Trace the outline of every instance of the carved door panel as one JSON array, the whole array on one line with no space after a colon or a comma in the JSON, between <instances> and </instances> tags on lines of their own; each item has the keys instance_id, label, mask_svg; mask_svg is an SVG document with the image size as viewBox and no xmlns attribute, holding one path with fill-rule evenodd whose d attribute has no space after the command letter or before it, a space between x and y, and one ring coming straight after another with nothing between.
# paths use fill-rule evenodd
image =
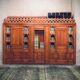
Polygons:
<instances>
[{"instance_id":1,"label":"carved door panel","mask_svg":"<svg viewBox=\"0 0 80 80\"><path fill-rule=\"evenodd\" d=\"M35 49L34 54L34 63L37 63L40 64L38 63L43 64L46 62L44 62L45 58L44 55L45 57L44 53L44 49Z\"/></svg>"},{"instance_id":2,"label":"carved door panel","mask_svg":"<svg viewBox=\"0 0 80 80\"><path fill-rule=\"evenodd\" d=\"M66 62L67 58L66 60L67 55L67 51L68 41L68 31L67 27L63 26L65 27L56 27L56 47L57 61L59 63L66 63Z\"/></svg>"},{"instance_id":3,"label":"carved door panel","mask_svg":"<svg viewBox=\"0 0 80 80\"><path fill-rule=\"evenodd\" d=\"M13 63L17 63L15 62L20 63L22 61L23 57L22 52L23 54L23 40L22 42L23 38L23 37L22 33L23 35L22 28L23 27L17 26L13 26L11 30L11 53L12 57L11 55Z\"/></svg>"}]
</instances>

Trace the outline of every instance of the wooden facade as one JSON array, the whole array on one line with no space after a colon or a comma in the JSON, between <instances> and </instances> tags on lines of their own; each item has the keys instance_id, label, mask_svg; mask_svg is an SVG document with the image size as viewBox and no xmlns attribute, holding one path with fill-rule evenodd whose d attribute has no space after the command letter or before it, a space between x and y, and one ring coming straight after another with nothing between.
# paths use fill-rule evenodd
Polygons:
<instances>
[{"instance_id":1,"label":"wooden facade","mask_svg":"<svg viewBox=\"0 0 80 80\"><path fill-rule=\"evenodd\" d=\"M76 62L76 31L76 27L75 20L72 18L67 19L63 18L64 19L55 18L39 17L23 17L12 16L4 19L3 26L3 63L6 64L75 64Z\"/></svg>"}]
</instances>

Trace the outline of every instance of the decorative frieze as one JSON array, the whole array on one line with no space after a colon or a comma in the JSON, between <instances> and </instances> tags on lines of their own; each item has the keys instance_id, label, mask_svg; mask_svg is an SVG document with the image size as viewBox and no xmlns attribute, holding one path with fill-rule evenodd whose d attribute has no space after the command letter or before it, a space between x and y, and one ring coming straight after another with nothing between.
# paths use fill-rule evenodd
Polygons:
<instances>
[{"instance_id":1,"label":"decorative frieze","mask_svg":"<svg viewBox=\"0 0 80 80\"><path fill-rule=\"evenodd\" d=\"M58 24L58 23L62 24L67 23L65 24L69 23L68 24L70 23L71 24L75 23L75 20L72 18L67 19L65 18L62 19L58 18L54 18L40 17L21 17L17 16L19 17L15 16L10 16L12 17L8 17L4 19L4 23L18 24Z\"/></svg>"}]
</instances>

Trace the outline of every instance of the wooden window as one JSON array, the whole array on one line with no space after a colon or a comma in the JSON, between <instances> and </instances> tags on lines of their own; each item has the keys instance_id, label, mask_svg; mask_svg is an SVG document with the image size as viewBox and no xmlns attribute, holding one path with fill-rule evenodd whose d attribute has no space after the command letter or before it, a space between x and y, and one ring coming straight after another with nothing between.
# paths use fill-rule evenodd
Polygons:
<instances>
[{"instance_id":1,"label":"wooden window","mask_svg":"<svg viewBox=\"0 0 80 80\"><path fill-rule=\"evenodd\" d=\"M35 48L44 48L44 30L35 30L35 37L34 44Z\"/></svg>"},{"instance_id":2,"label":"wooden window","mask_svg":"<svg viewBox=\"0 0 80 80\"><path fill-rule=\"evenodd\" d=\"M55 48L55 29L52 25L50 28L50 46L51 48Z\"/></svg>"},{"instance_id":3,"label":"wooden window","mask_svg":"<svg viewBox=\"0 0 80 80\"><path fill-rule=\"evenodd\" d=\"M10 35L11 29L10 31L10 26L7 26L6 29L6 47L9 48L10 48L11 44Z\"/></svg>"},{"instance_id":4,"label":"wooden window","mask_svg":"<svg viewBox=\"0 0 80 80\"><path fill-rule=\"evenodd\" d=\"M29 31L28 27L24 27L24 48L28 48L28 42L29 38L28 37Z\"/></svg>"},{"instance_id":5,"label":"wooden window","mask_svg":"<svg viewBox=\"0 0 80 80\"><path fill-rule=\"evenodd\" d=\"M73 48L73 30L72 26L69 26L68 29L68 35L69 33L68 38L68 46L69 48Z\"/></svg>"}]
</instances>

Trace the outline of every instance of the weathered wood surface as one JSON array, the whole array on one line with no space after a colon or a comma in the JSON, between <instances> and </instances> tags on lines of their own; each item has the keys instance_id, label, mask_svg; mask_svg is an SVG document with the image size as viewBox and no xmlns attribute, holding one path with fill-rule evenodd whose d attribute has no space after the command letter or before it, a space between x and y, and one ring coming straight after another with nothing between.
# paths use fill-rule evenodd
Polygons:
<instances>
[{"instance_id":1,"label":"weathered wood surface","mask_svg":"<svg viewBox=\"0 0 80 80\"><path fill-rule=\"evenodd\" d=\"M80 80L79 75L80 75L79 71L80 73L80 67L76 68L75 68L71 69L73 68L61 67L54 67L56 66L48 67L26 67L28 66L23 67L19 67L15 66L17 67L0 67L0 80ZM75 76L76 71L77 73Z\"/></svg>"}]
</instances>

